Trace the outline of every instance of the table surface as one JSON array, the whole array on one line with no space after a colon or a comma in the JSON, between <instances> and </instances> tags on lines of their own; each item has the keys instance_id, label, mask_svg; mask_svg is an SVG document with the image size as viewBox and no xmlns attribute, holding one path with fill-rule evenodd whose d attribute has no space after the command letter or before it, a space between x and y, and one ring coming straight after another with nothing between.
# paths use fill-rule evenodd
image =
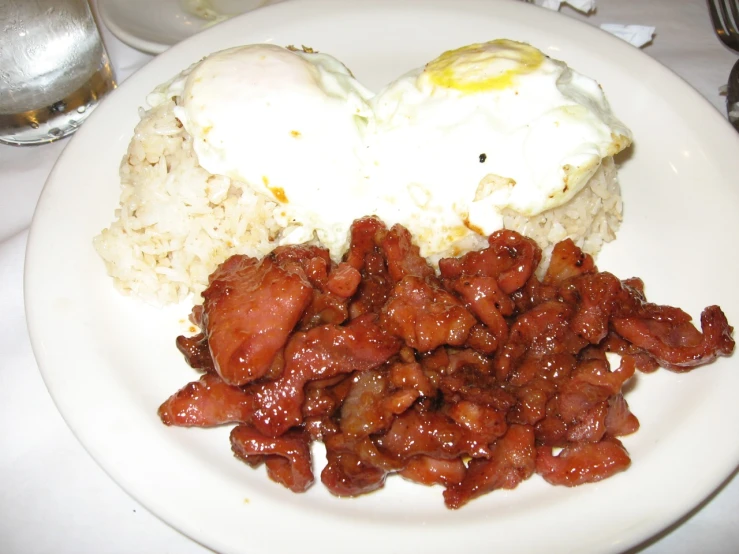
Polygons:
<instances>
[{"instance_id":1,"label":"table surface","mask_svg":"<svg viewBox=\"0 0 739 554\"><path fill-rule=\"evenodd\" d=\"M22 295L22 273L27 233L35 205L50 170L69 139L48 145L25 148L0 146L0 301L3 316L0 320L0 343L5 354L0 365L0 471L3 477L0 493L0 552L7 553L149 553L203 554L209 551L166 525L127 495L99 468L73 436L52 402L39 373L28 338ZM704 0L598 0L596 13L586 17L564 6L561 12L595 25L607 22L656 26L655 40L643 50L685 79L724 114L724 98L718 93L737 57L719 43L713 34ZM739 547L739 526L735 515L739 513L739 478L735 478L675 526L633 551L648 554L714 553L735 552ZM120 82L152 58L121 43L105 28L101 29Z\"/></svg>"}]
</instances>

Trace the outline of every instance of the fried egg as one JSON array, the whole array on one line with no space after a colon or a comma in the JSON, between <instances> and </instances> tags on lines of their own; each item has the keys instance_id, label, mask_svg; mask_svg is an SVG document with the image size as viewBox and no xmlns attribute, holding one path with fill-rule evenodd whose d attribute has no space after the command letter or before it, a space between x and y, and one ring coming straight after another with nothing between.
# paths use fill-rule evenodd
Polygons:
<instances>
[{"instance_id":1,"label":"fried egg","mask_svg":"<svg viewBox=\"0 0 739 554\"><path fill-rule=\"evenodd\" d=\"M350 223L363 215L377 215L389 225L401 223L416 237L423 256L434 259L479 247L489 234L503 227L503 213L514 213L529 217L566 203L583 188L605 159L631 144L631 132L613 115L599 84L529 45L509 40L496 40L452 50L395 80L376 95L362 86L342 63L329 55L265 44L233 48L210 55L155 92L148 101L155 104L170 96L177 99L175 114L191 136L200 165L209 172L245 183L275 202L274 219L284 229L277 241L283 245L319 240L336 259L347 246Z\"/></svg>"},{"instance_id":2,"label":"fried egg","mask_svg":"<svg viewBox=\"0 0 739 554\"><path fill-rule=\"evenodd\" d=\"M388 222L404 224L418 237L423 256L453 253L473 234L487 235L502 227L502 211L507 210L530 217L566 203L585 186L607 156L612 156L631 144L631 132L614 116L598 83L526 44L509 40L496 40L445 52L431 62L404 75L381 91L372 101L375 128L370 138L369 166L381 200L377 203L379 215Z\"/></svg>"},{"instance_id":3,"label":"fried egg","mask_svg":"<svg viewBox=\"0 0 739 554\"><path fill-rule=\"evenodd\" d=\"M209 172L243 182L276 202L274 217L284 229L281 243L301 243L317 238L336 255L344 248L351 220L345 215L363 212L359 200L366 195L361 156L365 147L365 135L372 112L368 102L373 94L359 83L342 63L329 55L268 44L259 44L228 49L208 56L166 86L158 95L177 98L176 116L191 136L200 165ZM149 99L150 103L161 101L156 95Z\"/></svg>"}]
</instances>

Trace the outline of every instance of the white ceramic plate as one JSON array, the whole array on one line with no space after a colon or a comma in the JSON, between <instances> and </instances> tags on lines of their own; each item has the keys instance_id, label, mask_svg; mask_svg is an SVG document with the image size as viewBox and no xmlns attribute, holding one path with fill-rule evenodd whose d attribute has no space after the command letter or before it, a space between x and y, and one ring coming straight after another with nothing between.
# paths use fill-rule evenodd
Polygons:
<instances>
[{"instance_id":1,"label":"white ceramic plate","mask_svg":"<svg viewBox=\"0 0 739 554\"><path fill-rule=\"evenodd\" d=\"M208 27L213 22L200 16L192 10L187 10L182 0L98 0L99 14L104 23L118 39L132 47L151 54L160 54L173 45ZM236 13L241 13L284 0L222 0L223 7L217 13L227 16Z\"/></svg>"},{"instance_id":2,"label":"white ceramic plate","mask_svg":"<svg viewBox=\"0 0 739 554\"><path fill-rule=\"evenodd\" d=\"M682 375L663 371L638 377L627 398L643 427L624 441L634 462L629 470L603 482L571 489L551 487L536 475L513 491L494 492L454 512L444 509L440 488L426 488L392 477L384 490L356 499L334 499L319 483L302 496L293 494L231 457L227 429L210 430L167 428L159 422L155 409L173 392L196 377L174 347L175 336L187 331L188 304L160 310L116 293L91 245L91 238L111 221L119 193L117 171L147 92L208 52L250 42L309 45L340 57L366 85L373 88L453 47L503 36L529 42L602 82L616 114L632 127L637 142L621 173L626 218L618 239L603 250L598 265L622 277L643 276L651 301L682 306L696 317L707 304L720 304L732 322L739 323L739 302L735 282L739 270L734 241L739 236L738 137L712 106L672 73L636 49L596 29L551 12L520 3L485 0L427 0L422 3L387 0L306 0L275 5L226 22L175 46L142 69L105 100L68 145L45 186L30 233L26 273L26 307L32 343L45 380L63 416L88 451L122 487L166 522L219 552L465 552L490 551L595 553L623 550L657 533L698 504L726 478L739 462L735 423L739 418L737 357Z\"/></svg>"}]
</instances>

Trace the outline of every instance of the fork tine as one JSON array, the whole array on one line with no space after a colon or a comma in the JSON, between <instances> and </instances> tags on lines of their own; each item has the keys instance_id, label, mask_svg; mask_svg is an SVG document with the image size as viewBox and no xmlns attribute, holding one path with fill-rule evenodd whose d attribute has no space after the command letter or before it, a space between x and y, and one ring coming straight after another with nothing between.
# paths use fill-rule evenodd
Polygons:
<instances>
[{"instance_id":1,"label":"fork tine","mask_svg":"<svg viewBox=\"0 0 739 554\"><path fill-rule=\"evenodd\" d=\"M727 41L730 37L729 28L730 20L727 6L728 2L725 0L720 0L717 2L720 13L722 22L721 32L722 32L721 38L728 45L729 45Z\"/></svg>"},{"instance_id":2,"label":"fork tine","mask_svg":"<svg viewBox=\"0 0 739 554\"><path fill-rule=\"evenodd\" d=\"M715 32L724 45L731 49L739 52L739 0L707 0L708 9Z\"/></svg>"},{"instance_id":3,"label":"fork tine","mask_svg":"<svg viewBox=\"0 0 739 554\"><path fill-rule=\"evenodd\" d=\"M712 24L719 38L720 38L723 43L725 40L724 38L725 34L723 22L719 13L717 4L717 0L707 0L707 3Z\"/></svg>"},{"instance_id":4,"label":"fork tine","mask_svg":"<svg viewBox=\"0 0 739 554\"><path fill-rule=\"evenodd\" d=\"M733 40L739 44L739 1L735 0L728 0L724 3L727 3L731 12L731 20L727 22L726 26L728 32L731 36Z\"/></svg>"}]
</instances>

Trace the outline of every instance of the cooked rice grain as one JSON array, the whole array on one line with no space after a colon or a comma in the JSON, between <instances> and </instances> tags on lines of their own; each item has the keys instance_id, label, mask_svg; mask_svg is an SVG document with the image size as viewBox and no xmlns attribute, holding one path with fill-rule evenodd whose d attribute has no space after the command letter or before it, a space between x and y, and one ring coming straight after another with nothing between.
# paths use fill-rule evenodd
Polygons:
<instances>
[{"instance_id":1,"label":"cooked rice grain","mask_svg":"<svg viewBox=\"0 0 739 554\"><path fill-rule=\"evenodd\" d=\"M243 184L224 177L214 176L200 167L189 136L173 115L174 102L170 101L146 112L135 129L135 133L120 167L121 187L120 207L115 212L116 220L94 239L94 245L119 289L125 293L134 293L148 302L159 305L182 301L191 292L201 292L207 283L208 275L230 255L238 253L261 257L275 248L272 240L281 230L272 217L276 204L253 192Z\"/></svg>"},{"instance_id":2,"label":"cooked rice grain","mask_svg":"<svg viewBox=\"0 0 739 554\"><path fill-rule=\"evenodd\" d=\"M599 169L584 188L580 191L567 203L532 217L523 216L509 209L503 210L503 219L505 228L514 230L537 241L543 250L543 261L539 268L540 273L545 271L554 245L564 239L570 238L586 253L596 256L603 244L613 240L622 220L622 203L617 175L617 170L613 159L609 157L604 159Z\"/></svg>"}]
</instances>

